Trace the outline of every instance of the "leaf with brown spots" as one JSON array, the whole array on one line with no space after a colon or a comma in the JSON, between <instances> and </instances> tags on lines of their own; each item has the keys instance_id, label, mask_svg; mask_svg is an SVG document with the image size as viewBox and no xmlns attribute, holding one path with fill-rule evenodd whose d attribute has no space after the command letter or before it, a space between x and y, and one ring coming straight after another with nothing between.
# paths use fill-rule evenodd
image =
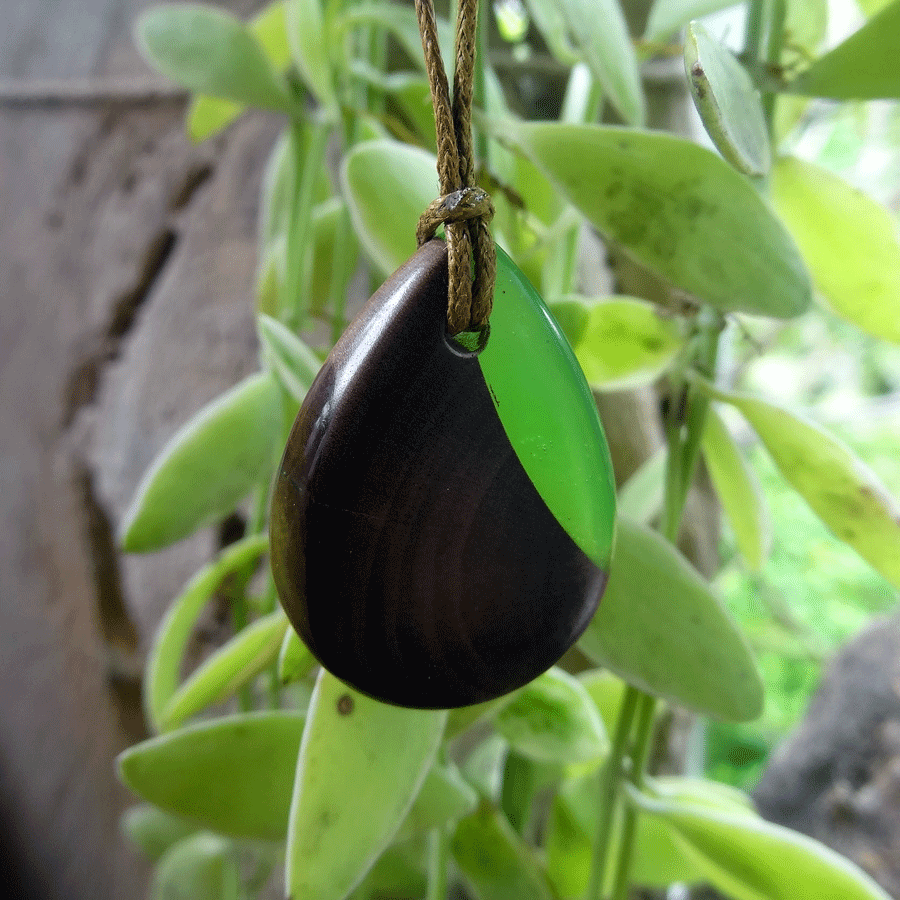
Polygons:
<instances>
[{"instance_id":1,"label":"leaf with brown spots","mask_svg":"<svg viewBox=\"0 0 900 900\"><path fill-rule=\"evenodd\" d=\"M631 255L669 280L671 284L723 311L739 311L788 319L805 311L811 300L811 285L805 265L790 235L751 183L713 152L673 135L603 125L570 125L552 122L504 121L497 131L527 154L570 201L606 238L624 247Z\"/></svg>"},{"instance_id":2,"label":"leaf with brown spots","mask_svg":"<svg viewBox=\"0 0 900 900\"><path fill-rule=\"evenodd\" d=\"M448 715L445 711L409 710L383 704L353 690L325 671L320 674L310 705L298 762L291 809L286 858L286 895L295 900L342 900L360 881L392 841L421 788L434 759Z\"/></svg>"},{"instance_id":3,"label":"leaf with brown spots","mask_svg":"<svg viewBox=\"0 0 900 900\"><path fill-rule=\"evenodd\" d=\"M736 407L754 428L784 477L804 498L813 510L838 538L853 548L895 586L900 587L900 505L871 470L844 443L821 427L775 404L750 396L727 393L707 388L713 396Z\"/></svg>"}]
</instances>

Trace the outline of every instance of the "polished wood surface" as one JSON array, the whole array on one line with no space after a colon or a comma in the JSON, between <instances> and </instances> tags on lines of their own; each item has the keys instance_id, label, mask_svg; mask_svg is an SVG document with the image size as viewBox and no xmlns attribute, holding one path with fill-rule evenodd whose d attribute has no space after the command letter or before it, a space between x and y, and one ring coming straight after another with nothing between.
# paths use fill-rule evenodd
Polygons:
<instances>
[{"instance_id":1,"label":"polished wood surface","mask_svg":"<svg viewBox=\"0 0 900 900\"><path fill-rule=\"evenodd\" d=\"M272 507L272 567L280 598L295 628L323 665L340 678L370 696L402 706L437 708L461 706L497 697L528 682L557 661L582 632L596 608L606 577L561 527L523 470L499 419L477 358L448 343L444 328L447 291L446 247L434 240L422 248L379 289L335 347L311 389L295 423L277 476Z\"/></svg>"}]
</instances>

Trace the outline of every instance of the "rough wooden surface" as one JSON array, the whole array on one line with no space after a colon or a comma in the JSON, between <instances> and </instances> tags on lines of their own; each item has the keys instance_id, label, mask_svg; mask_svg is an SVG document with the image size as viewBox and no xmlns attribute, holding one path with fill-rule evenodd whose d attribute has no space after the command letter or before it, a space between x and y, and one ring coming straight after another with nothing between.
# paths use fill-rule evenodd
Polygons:
<instances>
[{"instance_id":1,"label":"rough wooden surface","mask_svg":"<svg viewBox=\"0 0 900 900\"><path fill-rule=\"evenodd\" d=\"M144 734L136 675L148 637L164 603L212 549L219 536L205 533L154 560L119 560L114 545L115 528L140 472L177 426L202 404L256 365L251 313L258 172L279 123L273 118L252 117L211 146L191 147L182 134L182 104L164 101L153 104L109 103L100 106L32 103L0 104L0 651L0 859L13 896L27 898L133 898L143 896L148 869L122 842L117 818L129 799L114 778L114 755ZM143 2L61 1L52 9L17 0L6 8L0 38L0 77L6 86L42 79L90 78L104 85L152 75L133 49L130 27Z\"/></svg>"},{"instance_id":2,"label":"rough wooden surface","mask_svg":"<svg viewBox=\"0 0 900 900\"><path fill-rule=\"evenodd\" d=\"M892 897L900 897L900 614L873 621L832 658L803 721L774 753L753 797L764 817L814 837L850 858L873 876Z\"/></svg>"}]
</instances>

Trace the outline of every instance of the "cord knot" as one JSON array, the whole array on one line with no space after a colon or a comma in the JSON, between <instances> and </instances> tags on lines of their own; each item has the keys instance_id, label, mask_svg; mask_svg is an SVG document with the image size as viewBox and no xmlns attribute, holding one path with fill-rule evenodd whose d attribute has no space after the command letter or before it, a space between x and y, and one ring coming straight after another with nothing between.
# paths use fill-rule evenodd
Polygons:
<instances>
[{"instance_id":1,"label":"cord knot","mask_svg":"<svg viewBox=\"0 0 900 900\"><path fill-rule=\"evenodd\" d=\"M434 236L439 226L454 223L464 222L474 219L482 219L487 225L494 216L494 208L489 194L481 188L473 186L463 188L435 199L421 215L418 224L416 233L418 246L422 245Z\"/></svg>"},{"instance_id":2,"label":"cord knot","mask_svg":"<svg viewBox=\"0 0 900 900\"><path fill-rule=\"evenodd\" d=\"M441 194L421 216L417 230L417 239L419 246L432 237L439 226L444 223L448 254L448 331L451 337L466 331L485 335L492 304L495 279L496 251L488 226L494 210L489 195L475 184L475 167L471 129L477 13L478 0L458 0L454 94L451 105L448 82L440 54L433 0L415 0L415 4L435 114L438 174Z\"/></svg>"}]
</instances>

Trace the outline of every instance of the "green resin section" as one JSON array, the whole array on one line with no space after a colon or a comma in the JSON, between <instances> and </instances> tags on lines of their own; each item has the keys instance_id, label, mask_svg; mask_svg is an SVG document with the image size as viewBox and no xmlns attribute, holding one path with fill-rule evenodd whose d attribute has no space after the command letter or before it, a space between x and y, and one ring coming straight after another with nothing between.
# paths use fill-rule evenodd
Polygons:
<instances>
[{"instance_id":1,"label":"green resin section","mask_svg":"<svg viewBox=\"0 0 900 900\"><path fill-rule=\"evenodd\" d=\"M608 447L590 388L568 342L534 287L504 251L498 247L496 284L488 344L478 358L501 421L520 462L551 512L584 553L600 567L607 570L614 537L615 509L614 477Z\"/></svg>"}]
</instances>

